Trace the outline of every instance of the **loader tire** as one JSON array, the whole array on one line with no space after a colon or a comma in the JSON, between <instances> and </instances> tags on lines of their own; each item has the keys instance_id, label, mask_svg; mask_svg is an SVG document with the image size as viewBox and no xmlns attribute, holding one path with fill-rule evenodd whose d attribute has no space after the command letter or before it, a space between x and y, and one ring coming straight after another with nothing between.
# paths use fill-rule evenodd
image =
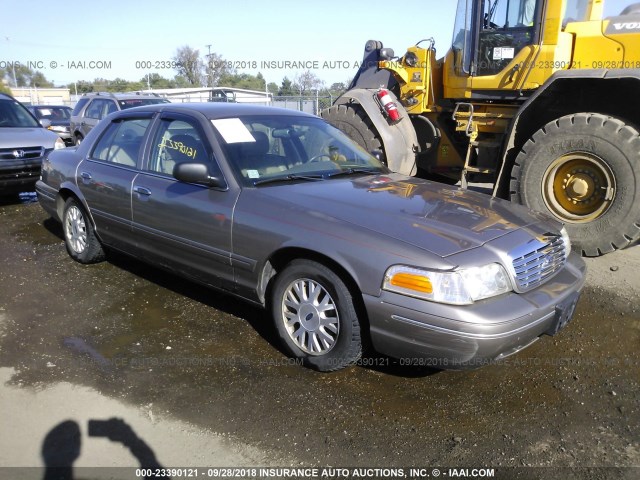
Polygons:
<instances>
[{"instance_id":1,"label":"loader tire","mask_svg":"<svg viewBox=\"0 0 640 480\"><path fill-rule=\"evenodd\" d=\"M547 124L533 135L525 144L516 158L511 174L510 190L511 200L535 210L550 214L565 223L574 248L586 256L598 256L625 247L640 237L640 134L636 129L615 118L595 113L579 113L562 117Z\"/></svg>"},{"instance_id":2,"label":"loader tire","mask_svg":"<svg viewBox=\"0 0 640 480\"><path fill-rule=\"evenodd\" d=\"M384 151L382 144L373 126L360 106L335 105L321 112L321 116L329 123L340 130L370 153L376 150Z\"/></svg>"}]
</instances>

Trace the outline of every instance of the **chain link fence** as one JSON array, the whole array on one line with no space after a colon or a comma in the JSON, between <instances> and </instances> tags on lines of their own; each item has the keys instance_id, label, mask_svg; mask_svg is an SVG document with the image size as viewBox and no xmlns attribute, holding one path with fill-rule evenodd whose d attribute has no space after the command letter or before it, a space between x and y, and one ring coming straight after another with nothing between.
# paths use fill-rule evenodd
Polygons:
<instances>
[{"instance_id":1,"label":"chain link fence","mask_svg":"<svg viewBox=\"0 0 640 480\"><path fill-rule=\"evenodd\" d=\"M281 96L273 97L269 104L276 107L296 110L316 115L320 115L321 111L331 106L334 100L333 96Z\"/></svg>"}]
</instances>

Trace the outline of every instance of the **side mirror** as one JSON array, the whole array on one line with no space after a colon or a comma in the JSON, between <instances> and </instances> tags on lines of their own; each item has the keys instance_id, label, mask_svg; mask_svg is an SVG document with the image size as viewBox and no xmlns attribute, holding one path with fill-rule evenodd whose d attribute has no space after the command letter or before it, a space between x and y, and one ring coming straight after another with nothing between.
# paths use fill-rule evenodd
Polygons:
<instances>
[{"instance_id":1,"label":"side mirror","mask_svg":"<svg viewBox=\"0 0 640 480\"><path fill-rule=\"evenodd\" d=\"M176 179L183 182L200 184L212 187L222 188L226 186L225 182L221 178L212 176L209 175L208 168L205 164L199 163L182 163L175 165L172 174Z\"/></svg>"},{"instance_id":2,"label":"side mirror","mask_svg":"<svg viewBox=\"0 0 640 480\"><path fill-rule=\"evenodd\" d=\"M52 122L48 119L41 119L39 121L42 126L43 127L48 129L51 126Z\"/></svg>"}]
</instances>

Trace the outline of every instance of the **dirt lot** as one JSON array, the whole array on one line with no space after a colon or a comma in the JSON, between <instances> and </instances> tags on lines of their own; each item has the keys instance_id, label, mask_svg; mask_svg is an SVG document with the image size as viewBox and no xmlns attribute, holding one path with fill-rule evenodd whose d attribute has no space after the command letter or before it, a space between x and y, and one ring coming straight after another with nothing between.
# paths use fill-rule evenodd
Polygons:
<instances>
[{"instance_id":1,"label":"dirt lot","mask_svg":"<svg viewBox=\"0 0 640 480\"><path fill-rule=\"evenodd\" d=\"M494 467L506 478L640 478L640 245L597 259L588 259L588 283L572 323L558 337L545 337L525 351L500 363L470 372L441 372L400 366L390 359L366 358L361 365L332 374L319 374L293 364L281 353L266 313L125 257L115 256L100 265L81 266L67 257L59 226L49 219L32 197L23 197L21 202L0 205L0 245L4 259L0 267L0 406L4 414L0 439L0 467L39 466L61 458L76 459L74 466L160 465L181 467L218 466L467 467ZM129 425L92 423L113 417L121 418ZM4 470L3 479L17 474L18 470Z\"/></svg>"}]
</instances>

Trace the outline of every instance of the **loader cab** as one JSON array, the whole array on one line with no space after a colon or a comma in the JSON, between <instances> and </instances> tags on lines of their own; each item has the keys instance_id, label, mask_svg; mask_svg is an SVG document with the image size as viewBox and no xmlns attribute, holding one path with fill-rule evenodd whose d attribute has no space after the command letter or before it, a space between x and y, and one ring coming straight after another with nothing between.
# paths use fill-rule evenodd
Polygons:
<instances>
[{"instance_id":1,"label":"loader cab","mask_svg":"<svg viewBox=\"0 0 640 480\"><path fill-rule=\"evenodd\" d=\"M463 83L466 89L476 91L470 96L489 95L485 90L514 90L521 70L526 69L535 55L535 46L540 44L543 7L546 0L459 0L457 9L452 48L454 75L459 78L458 84Z\"/></svg>"}]
</instances>

